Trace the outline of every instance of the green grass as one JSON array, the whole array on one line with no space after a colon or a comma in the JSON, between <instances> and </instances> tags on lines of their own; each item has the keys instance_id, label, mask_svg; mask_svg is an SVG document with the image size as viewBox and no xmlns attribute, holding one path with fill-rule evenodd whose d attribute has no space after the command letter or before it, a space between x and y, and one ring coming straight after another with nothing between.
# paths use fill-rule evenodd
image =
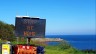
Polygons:
<instances>
[{"instance_id":1,"label":"green grass","mask_svg":"<svg viewBox=\"0 0 96 54\"><path fill-rule=\"evenodd\" d=\"M59 47L61 46L46 46L45 49L45 54L85 54L85 53L75 49L71 47L67 49L64 49L64 50Z\"/></svg>"}]
</instances>

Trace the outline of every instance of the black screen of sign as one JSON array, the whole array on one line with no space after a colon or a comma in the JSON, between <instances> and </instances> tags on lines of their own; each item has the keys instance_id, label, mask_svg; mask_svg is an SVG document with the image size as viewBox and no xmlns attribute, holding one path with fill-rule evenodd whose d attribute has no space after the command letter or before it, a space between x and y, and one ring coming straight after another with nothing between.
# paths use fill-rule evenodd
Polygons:
<instances>
[{"instance_id":1,"label":"black screen of sign","mask_svg":"<svg viewBox=\"0 0 96 54\"><path fill-rule=\"evenodd\" d=\"M45 28L46 20L44 19L28 19L24 18L26 19L22 18L16 18L15 26L16 25L15 31L15 35L18 37L27 37L40 38L45 37Z\"/></svg>"}]
</instances>

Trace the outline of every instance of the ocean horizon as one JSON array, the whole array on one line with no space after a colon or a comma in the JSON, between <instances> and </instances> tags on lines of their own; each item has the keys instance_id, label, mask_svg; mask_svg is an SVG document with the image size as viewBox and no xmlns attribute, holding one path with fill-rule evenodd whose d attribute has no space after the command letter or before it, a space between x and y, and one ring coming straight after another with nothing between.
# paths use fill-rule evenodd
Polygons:
<instances>
[{"instance_id":1,"label":"ocean horizon","mask_svg":"<svg viewBox=\"0 0 96 54\"><path fill-rule=\"evenodd\" d=\"M60 38L67 41L71 46L77 49L82 50L96 50L96 35L46 35L45 38ZM59 44L59 42L48 42L48 45L55 45Z\"/></svg>"}]
</instances>

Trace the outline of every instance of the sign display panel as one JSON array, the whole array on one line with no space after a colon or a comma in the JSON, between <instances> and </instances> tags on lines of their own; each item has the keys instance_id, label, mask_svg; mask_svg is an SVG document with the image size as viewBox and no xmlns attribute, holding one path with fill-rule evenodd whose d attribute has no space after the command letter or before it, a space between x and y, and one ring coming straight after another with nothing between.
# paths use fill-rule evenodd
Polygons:
<instances>
[{"instance_id":1,"label":"sign display panel","mask_svg":"<svg viewBox=\"0 0 96 54\"><path fill-rule=\"evenodd\" d=\"M46 19L32 18L28 17L24 17L22 18L16 17L15 26L16 26L15 29L15 35L19 37L27 37L40 38L45 37L45 29Z\"/></svg>"},{"instance_id":2,"label":"sign display panel","mask_svg":"<svg viewBox=\"0 0 96 54\"><path fill-rule=\"evenodd\" d=\"M10 45L8 44L2 44L2 54L10 54Z\"/></svg>"}]
</instances>

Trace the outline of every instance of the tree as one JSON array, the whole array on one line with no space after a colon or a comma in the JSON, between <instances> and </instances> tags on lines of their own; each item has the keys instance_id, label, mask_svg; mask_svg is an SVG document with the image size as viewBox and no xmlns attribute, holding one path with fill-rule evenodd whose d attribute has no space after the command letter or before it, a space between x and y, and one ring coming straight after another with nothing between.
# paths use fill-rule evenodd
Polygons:
<instances>
[{"instance_id":1,"label":"tree","mask_svg":"<svg viewBox=\"0 0 96 54\"><path fill-rule=\"evenodd\" d=\"M8 41L14 40L13 35L14 37L14 32L13 34L14 30L13 25L10 25L5 23L1 21L0 22L0 38L4 40L10 40Z\"/></svg>"}]
</instances>

